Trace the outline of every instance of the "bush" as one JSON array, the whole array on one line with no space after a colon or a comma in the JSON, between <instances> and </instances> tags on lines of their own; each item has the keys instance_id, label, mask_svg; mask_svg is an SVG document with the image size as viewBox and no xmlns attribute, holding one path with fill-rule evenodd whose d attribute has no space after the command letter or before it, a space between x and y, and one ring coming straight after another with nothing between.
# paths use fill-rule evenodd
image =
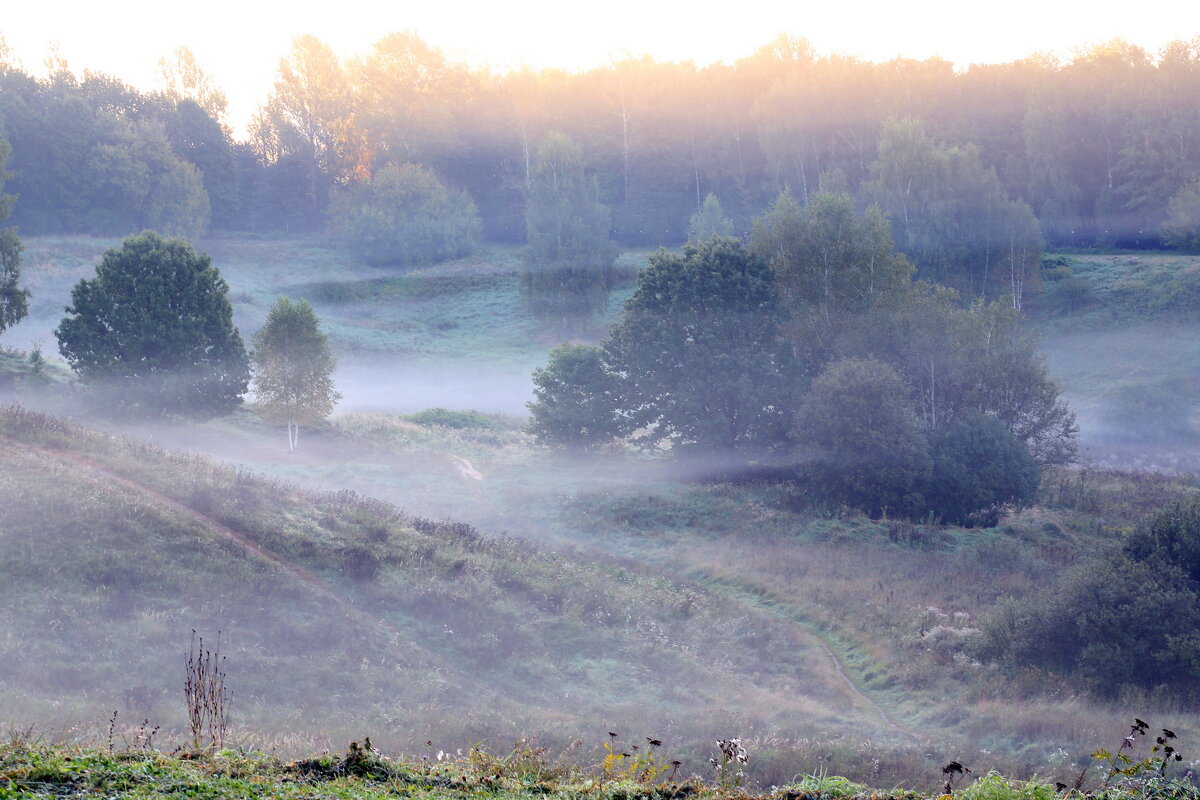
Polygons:
<instances>
[{"instance_id":1,"label":"bush","mask_svg":"<svg viewBox=\"0 0 1200 800\"><path fill-rule=\"evenodd\" d=\"M564 344L551 351L548 365L533 372L535 400L527 404L531 414L528 431L543 443L578 451L589 450L609 442L620 433L621 426L614 411L615 402L612 377L605 369L602 350L598 347Z\"/></svg>"},{"instance_id":2,"label":"bush","mask_svg":"<svg viewBox=\"0 0 1200 800\"><path fill-rule=\"evenodd\" d=\"M1006 506L1025 506L1033 501L1039 482L1039 471L1028 451L997 419L972 412L930 434L929 441L932 460L932 478L925 492L926 509L947 523L971 526L978 525L989 527L995 525L1001 509Z\"/></svg>"},{"instance_id":3,"label":"bush","mask_svg":"<svg viewBox=\"0 0 1200 800\"><path fill-rule=\"evenodd\" d=\"M462 411L451 410L440 407L436 407L405 416L407 420L420 425L432 427L436 426L455 429L490 429L495 427L494 421L487 416L477 411L470 410Z\"/></svg>"},{"instance_id":4,"label":"bush","mask_svg":"<svg viewBox=\"0 0 1200 800\"><path fill-rule=\"evenodd\" d=\"M1021 665L1030 665L1085 678L1099 694L1114 696L1127 686L1165 690L1182 695L1200 689L1200 500L1173 505L1138 527L1120 551L1096 558L1072 568L1048 595L1034 596L1021 601L1006 600L997 605L984 626L979 656Z\"/></svg>"},{"instance_id":5,"label":"bush","mask_svg":"<svg viewBox=\"0 0 1200 800\"><path fill-rule=\"evenodd\" d=\"M856 508L874 516L882 514L905 515L919 514L923 506L921 490L929 481L931 466L928 443L921 430L904 381L892 367L873 359L847 359L833 363L816 379L797 416L794 435L811 458L807 471L816 489L832 501Z\"/></svg>"},{"instance_id":6,"label":"bush","mask_svg":"<svg viewBox=\"0 0 1200 800\"><path fill-rule=\"evenodd\" d=\"M416 164L390 164L382 169L370 180L335 195L330 204L330 232L341 244L368 263L376 265L412 265L434 263L468 255L476 246L482 227L476 206L466 192L450 190L442 184L431 170Z\"/></svg>"}]
</instances>

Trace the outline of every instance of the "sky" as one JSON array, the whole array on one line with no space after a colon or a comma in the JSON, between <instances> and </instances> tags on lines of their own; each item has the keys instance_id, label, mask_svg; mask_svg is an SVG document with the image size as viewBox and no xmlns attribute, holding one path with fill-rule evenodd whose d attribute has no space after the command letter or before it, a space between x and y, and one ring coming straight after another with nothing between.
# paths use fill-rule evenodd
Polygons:
<instances>
[{"instance_id":1,"label":"sky","mask_svg":"<svg viewBox=\"0 0 1200 800\"><path fill-rule=\"evenodd\" d=\"M1119 36L1154 52L1171 40L1200 36L1200 3L1193 0L1146 0L1136 3L1101 0L1008 0L1002 3L970 3L963 0L742 0L718 3L711 0L605 0L591 4L567 0L350 0L316 3L309 0L209 0L200 4L162 0L45 0L33 3L9 3L0 17L0 32L24 68L38 74L52 45L76 73L86 68L112 74L141 89L158 88L157 61L181 45L187 45L230 98L229 120L238 131L269 94L278 62L295 36L313 33L346 57L359 54L388 32L412 30L453 59L502 69L523 66L587 69L627 52L668 61L691 60L699 64L737 60L783 33L807 38L819 53L845 53L880 62L898 56L922 59L938 55L960 66L1013 60L1039 51L1067 58L1078 48Z\"/></svg>"}]
</instances>

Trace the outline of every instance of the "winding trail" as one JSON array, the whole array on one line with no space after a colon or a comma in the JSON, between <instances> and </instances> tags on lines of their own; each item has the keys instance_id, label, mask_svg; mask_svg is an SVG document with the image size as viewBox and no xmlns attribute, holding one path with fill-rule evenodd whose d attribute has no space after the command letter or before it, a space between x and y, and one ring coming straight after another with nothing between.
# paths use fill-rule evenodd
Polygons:
<instances>
[{"instance_id":1,"label":"winding trail","mask_svg":"<svg viewBox=\"0 0 1200 800\"><path fill-rule=\"evenodd\" d=\"M714 575L699 568L688 573L690 578L701 584L751 604L772 615L799 627L817 641L832 663L835 673L859 705L866 708L882 722L884 726L908 738L919 739L926 738L923 733L898 722L873 698L852 679L842 656L799 610L789 606L775 595L754 585L735 579Z\"/></svg>"},{"instance_id":2,"label":"winding trail","mask_svg":"<svg viewBox=\"0 0 1200 800\"><path fill-rule=\"evenodd\" d=\"M817 642L831 663L835 674L856 704L878 718L884 726L908 738L921 739L925 734L898 722L852 678L843 657L801 612L792 608L777 597L756 586L738 580L717 576L701 570L692 570L683 575L688 579L745 602L750 603L772 615L800 628ZM484 476L466 459L453 454L448 454L459 476L472 483L472 489L497 512L505 514L483 491ZM560 537L561 544L579 547L580 542ZM662 569L672 569L663 559L651 559ZM602 548L589 545L601 553L607 552Z\"/></svg>"},{"instance_id":3,"label":"winding trail","mask_svg":"<svg viewBox=\"0 0 1200 800\"><path fill-rule=\"evenodd\" d=\"M211 534L234 545L251 557L267 563L282 573L310 587L316 594L356 620L378 630L398 642L406 641L408 637L401 629L361 608L328 581L259 544L221 522L171 497L152 487L123 476L77 452L57 447L33 445L9 439L6 444L31 452L39 453L73 465L110 484L119 486L151 500L157 505L177 516L196 523ZM428 658L432 655L422 650L424 657Z\"/></svg>"}]
</instances>

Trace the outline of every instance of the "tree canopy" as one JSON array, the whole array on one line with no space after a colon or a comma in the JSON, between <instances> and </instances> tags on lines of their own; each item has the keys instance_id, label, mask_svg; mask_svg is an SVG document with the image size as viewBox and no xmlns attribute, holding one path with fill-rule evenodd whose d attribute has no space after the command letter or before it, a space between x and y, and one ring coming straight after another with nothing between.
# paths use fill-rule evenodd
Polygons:
<instances>
[{"instance_id":1,"label":"tree canopy","mask_svg":"<svg viewBox=\"0 0 1200 800\"><path fill-rule=\"evenodd\" d=\"M11 227L0 228L0 334L25 317L27 313L27 303L29 292L20 286L20 257L22 245L15 229ZM4 181L9 175L3 170L10 151L8 143L0 138L0 224L9 217L15 197L3 194Z\"/></svg>"},{"instance_id":2,"label":"tree canopy","mask_svg":"<svg viewBox=\"0 0 1200 800\"><path fill-rule=\"evenodd\" d=\"M551 351L547 365L533 372L534 400L527 404L531 414L528 430L541 442L573 451L586 451L608 443L623 430L617 414L614 377L605 367L601 348L583 345L563 344Z\"/></svg>"},{"instance_id":3,"label":"tree canopy","mask_svg":"<svg viewBox=\"0 0 1200 800\"><path fill-rule=\"evenodd\" d=\"M384 167L369 180L354 185L343 191L336 191L330 207L330 232L342 245L369 263L379 265L409 265L434 263L468 255L477 245L481 225L476 207L466 192L448 189L430 169L414 164L392 164Z\"/></svg>"},{"instance_id":4,"label":"tree canopy","mask_svg":"<svg viewBox=\"0 0 1200 800\"><path fill-rule=\"evenodd\" d=\"M254 335L252 358L254 366L253 383L257 410L268 420L287 423L289 447L294 451L297 447L300 424L309 425L327 418L340 396L335 389L332 377L336 362L314 311L306 301L292 302L287 298L279 298L269 312L265 325Z\"/></svg>"},{"instance_id":5,"label":"tree canopy","mask_svg":"<svg viewBox=\"0 0 1200 800\"><path fill-rule=\"evenodd\" d=\"M715 237L702 244L687 244L681 256L659 250L638 277L638 288L626 303L622 320L613 329L604 349L607 364L619 379L619 407L628 424L641 430L641 441L670 441L680 447L719 452L762 448L778 442L787 426L786 377L789 367L788 351L777 335L785 316L776 295L770 268L735 239Z\"/></svg>"},{"instance_id":6,"label":"tree canopy","mask_svg":"<svg viewBox=\"0 0 1200 800\"><path fill-rule=\"evenodd\" d=\"M614 280L613 263L617 252L609 238L611 214L599 201L599 190L595 179L587 175L580 148L561 134L550 134L539 144L526 190L525 214L528 243L521 287L534 314L554 321L566 332L606 307L608 295Z\"/></svg>"},{"instance_id":7,"label":"tree canopy","mask_svg":"<svg viewBox=\"0 0 1200 800\"><path fill-rule=\"evenodd\" d=\"M105 400L114 407L209 417L228 412L240 403L249 381L249 364L242 340L233 324L227 285L206 254L198 254L184 239L165 239L154 232L144 232L105 252L93 278L81 280L72 291L68 314L55 331L63 357L85 382L102 391Z\"/></svg>"}]
</instances>

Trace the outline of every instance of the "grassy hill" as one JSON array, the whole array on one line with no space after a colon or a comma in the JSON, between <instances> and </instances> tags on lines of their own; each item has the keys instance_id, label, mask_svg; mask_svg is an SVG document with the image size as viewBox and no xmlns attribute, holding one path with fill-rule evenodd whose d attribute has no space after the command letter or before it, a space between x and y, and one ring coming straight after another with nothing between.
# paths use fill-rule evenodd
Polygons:
<instances>
[{"instance_id":1,"label":"grassy hill","mask_svg":"<svg viewBox=\"0 0 1200 800\"><path fill-rule=\"evenodd\" d=\"M631 560L538 550L510 537L483 537L464 524L430 522L352 492L318 493L128 439L94 432L39 414L12 408L0 412L0 563L8 565L1 589L0 702L8 719L59 725L106 718L112 710L177 730L182 727L182 661L193 628L213 640L221 630L239 727L261 738L311 737L314 747L366 732L382 746L411 748L428 739L456 746L484 740L503 743L534 732L559 745L609 728L696 745L722 730L773 732L780 752L802 737L874 730L878 720L850 685L830 669L829 655L802 625L784 623L766 610Z\"/></svg>"},{"instance_id":2,"label":"grassy hill","mask_svg":"<svg viewBox=\"0 0 1200 800\"><path fill-rule=\"evenodd\" d=\"M520 308L516 251L505 250L397 275L348 263L335 252L303 241L221 240L205 244L229 281L242 333L254 330L277 293L312 299L343 361L338 385L356 407L385 413L343 413L303 436L297 453L248 409L207 424L94 419L90 431L14 410L0 427L0 506L20 509L0 520L0 557L30 566L0 593L0 645L1 705L13 721L103 720L113 709L179 728L181 663L191 629L226 632L239 726L293 751L319 749L368 733L383 746L503 744L530 734L561 745L580 737L597 749L606 729L663 738L700 763L706 741L739 734L754 742L753 775L765 785L823 769L877 785L929 785L929 764L944 756L1011 774L1073 778L1093 750L1121 734L1131 713L1193 735L1200 727L1195 712L1151 695L1128 694L1115 704L1089 700L1085 687L1034 673L1010 674L973 660L968 642L995 600L1044 590L1072 563L1112 546L1140 517L1198 488L1193 478L1095 469L1065 472L1044 482L1041 504L992 530L964 530L859 517L809 506L783 486L705 484L659 460L627 452L574 461L536 447L514 416L451 412L404 413L434 405L494 411L520 409L531 370L555 341ZM1200 463L1190 433L1196 402L1178 388L1195 379L1197 321L1175 305L1142 299L1124 306L1127 291L1176 296L1200 259L1070 255L1066 279L1086 282L1085 302L1067 305L1050 285L1035 318L1050 365L1080 412L1085 444L1111 467L1157 466L1178 472ZM4 341L32 341L56 324L67 292L108 243L87 239L40 239L28 243L35 312ZM1184 428L1162 438L1128 424L1131 412L1158 424L1165 410L1182 415ZM1112 438L1113 419L1138 436ZM206 453L232 467L172 452Z\"/></svg>"}]
</instances>

